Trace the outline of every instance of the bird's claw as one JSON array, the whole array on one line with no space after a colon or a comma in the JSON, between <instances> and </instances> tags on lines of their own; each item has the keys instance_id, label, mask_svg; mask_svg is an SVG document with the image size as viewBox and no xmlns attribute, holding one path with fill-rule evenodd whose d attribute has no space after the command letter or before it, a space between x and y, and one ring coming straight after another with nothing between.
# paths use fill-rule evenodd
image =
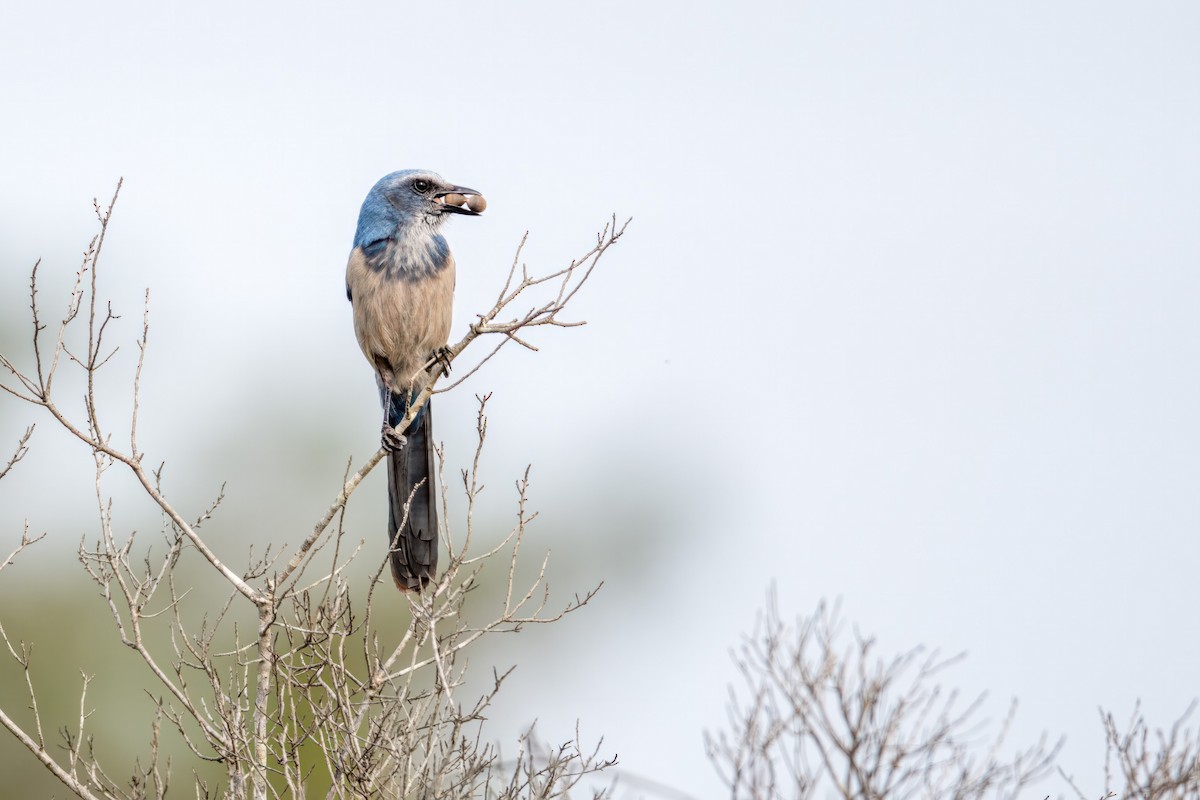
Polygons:
<instances>
[{"instance_id":1,"label":"bird's claw","mask_svg":"<svg viewBox=\"0 0 1200 800\"><path fill-rule=\"evenodd\" d=\"M451 370L451 352L449 346L443 346L434 351L431 358L431 365L440 365L444 374L448 375Z\"/></svg>"},{"instance_id":2,"label":"bird's claw","mask_svg":"<svg viewBox=\"0 0 1200 800\"><path fill-rule=\"evenodd\" d=\"M395 452L402 449L407 443L406 437L391 426L384 422L381 434L381 445L387 452Z\"/></svg>"}]
</instances>

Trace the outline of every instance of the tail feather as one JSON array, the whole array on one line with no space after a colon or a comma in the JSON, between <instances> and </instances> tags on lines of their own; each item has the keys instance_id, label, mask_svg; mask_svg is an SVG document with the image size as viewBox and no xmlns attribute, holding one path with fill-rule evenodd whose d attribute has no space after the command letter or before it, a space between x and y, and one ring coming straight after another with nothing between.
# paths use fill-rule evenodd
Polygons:
<instances>
[{"instance_id":1,"label":"tail feather","mask_svg":"<svg viewBox=\"0 0 1200 800\"><path fill-rule=\"evenodd\" d=\"M422 590L436 575L438 551L438 524L431 408L427 402L418 417L404 433L407 441L404 447L388 455L389 523L390 560L393 579L401 591Z\"/></svg>"}]
</instances>

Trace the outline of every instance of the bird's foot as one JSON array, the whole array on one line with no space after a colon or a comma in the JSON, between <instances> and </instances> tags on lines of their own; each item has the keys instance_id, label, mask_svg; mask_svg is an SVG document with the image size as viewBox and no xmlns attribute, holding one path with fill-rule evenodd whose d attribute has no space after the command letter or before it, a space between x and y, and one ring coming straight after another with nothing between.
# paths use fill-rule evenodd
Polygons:
<instances>
[{"instance_id":1,"label":"bird's foot","mask_svg":"<svg viewBox=\"0 0 1200 800\"><path fill-rule=\"evenodd\" d=\"M387 452L395 452L402 449L407 443L406 437L394 428L385 422L382 427L381 438L381 445Z\"/></svg>"},{"instance_id":2,"label":"bird's foot","mask_svg":"<svg viewBox=\"0 0 1200 800\"><path fill-rule=\"evenodd\" d=\"M448 375L451 370L451 352L449 346L443 346L434 351L430 360L429 366L440 365L444 374Z\"/></svg>"}]
</instances>

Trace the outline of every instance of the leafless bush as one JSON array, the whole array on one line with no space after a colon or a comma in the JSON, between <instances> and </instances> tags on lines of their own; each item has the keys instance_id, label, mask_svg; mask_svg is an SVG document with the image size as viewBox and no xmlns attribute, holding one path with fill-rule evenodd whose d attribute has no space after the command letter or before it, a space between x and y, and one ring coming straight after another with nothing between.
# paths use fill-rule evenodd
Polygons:
<instances>
[{"instance_id":1,"label":"leafless bush","mask_svg":"<svg viewBox=\"0 0 1200 800\"><path fill-rule=\"evenodd\" d=\"M1141 798L1145 800L1200 800L1200 737L1195 729L1184 726L1197 707L1194 701L1167 732L1160 729L1152 732L1144 717L1138 703L1123 731L1110 712L1100 711L1105 735L1106 747L1104 798ZM1082 792L1073 779L1060 769L1062 775L1078 798L1092 800Z\"/></svg>"},{"instance_id":2,"label":"leafless bush","mask_svg":"<svg viewBox=\"0 0 1200 800\"><path fill-rule=\"evenodd\" d=\"M872 639L845 635L837 613L821 605L813 616L790 624L781 619L773 591L753 630L734 655L745 686L729 690L727 729L705 737L708 755L734 800L766 800L833 796L868 800L1008 798L1031 795L1030 785L1049 774L1061 744L1048 748L1045 736L1038 744L1003 758L1002 752L1012 714L989 739L978 713L982 697L965 704L939 684L941 672L956 661L917 649L892 658L879 657ZM1101 712L1107 750L1103 793L1085 794L1061 767L1057 771L1078 800L1126 798L1144 800L1200 800L1200 735L1185 724L1196 708L1195 702L1167 731L1150 729L1138 706L1123 729L1109 712Z\"/></svg>"},{"instance_id":3,"label":"leafless bush","mask_svg":"<svg viewBox=\"0 0 1200 800\"><path fill-rule=\"evenodd\" d=\"M2 354L6 393L41 410L85 445L93 456L101 537L80 547L78 558L105 598L121 642L137 653L145 670L149 738L135 775L109 775L91 749L87 677L83 682L77 725L56 742L45 734L32 677L36 669L28 644L0 635L26 684L30 710L22 721L12 708L0 708L0 723L74 794L83 798L159 798L166 795L173 766L160 754L168 731L181 738L196 759L221 762L227 779L217 788L198 778L184 791L200 797L307 797L318 791L328 797L490 798L565 798L581 779L612 764L576 741L549 749L528 732L503 761L483 730L484 713L507 677L498 673L482 696L460 697L465 677L464 651L484 635L555 621L587 604L599 587L550 610L544 559L532 582L519 583L516 566L527 525L536 515L527 508L528 473L517 484L517 520L498 544L479 550L473 513L480 486L479 459L486 437L485 397L479 399L475 460L461 476L468 504L464 524L442 531L450 564L424 594L407 594L413 622L399 635L373 623L374 598L386 561L380 558L364 600L343 577L363 544L347 541L341 518L351 495L384 454L381 449L346 480L327 510L295 549L253 558L242 572L230 567L200 530L221 505L221 494L204 510L189 513L173 505L138 441L139 388L149 335L148 292L132 381L127 447L121 448L104 412L112 402L98 394L96 376L116 353L107 343L118 317L97 293L98 267L120 185L107 208L94 204L100 230L87 249L57 334L48 341L38 294L38 264L31 273L29 297L33 331L28 367ZM499 334L501 343L467 372L472 373L509 340L528 346L526 328L583 324L558 317L623 231L613 220L583 257L543 277L531 277L517 258L496 303L449 352L456 358L480 335ZM161 553L119 532L103 478L114 467L129 471L164 517ZM177 564L197 552L208 566L208 580L226 585L227 599L217 607L200 607L177 581ZM67 364L80 369L86 381L82 416L72 416L59 401L54 379ZM503 586L475 592L485 563L503 563ZM527 312L508 319L514 304L547 285L553 292ZM463 610L469 593L490 609L483 623L471 623ZM26 527L16 548L0 569L38 541ZM7 474L27 452L31 427L0 474ZM436 390L433 378L410 415Z\"/></svg>"},{"instance_id":4,"label":"leafless bush","mask_svg":"<svg viewBox=\"0 0 1200 800\"><path fill-rule=\"evenodd\" d=\"M773 593L754 630L737 650L734 659L745 683L742 692L731 688L727 707L729 728L706 736L707 753L733 798L751 800L822 797L875 800L903 800L910 797L967 799L988 797L1009 798L1051 770L1055 751L1043 741L1008 758L1000 756L1012 714L988 744L977 717L982 698L966 704L938 683L942 671L955 661L917 649L893 658L879 657L873 641L855 634L845 645L837 613L822 605L813 617L790 624L781 619Z\"/></svg>"}]
</instances>

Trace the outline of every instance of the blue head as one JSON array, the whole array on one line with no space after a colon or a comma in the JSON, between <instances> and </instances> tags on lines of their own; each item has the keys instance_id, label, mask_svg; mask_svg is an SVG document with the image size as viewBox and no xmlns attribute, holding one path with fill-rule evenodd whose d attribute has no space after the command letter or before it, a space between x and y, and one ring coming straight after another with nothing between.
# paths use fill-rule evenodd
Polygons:
<instances>
[{"instance_id":1,"label":"blue head","mask_svg":"<svg viewBox=\"0 0 1200 800\"><path fill-rule=\"evenodd\" d=\"M451 184L435 173L425 170L402 170L387 175L378 181L368 193L361 208L353 246L368 249L390 240L397 240L411 234L433 236L449 214L479 215L467 207L445 202L448 195L480 195L475 190Z\"/></svg>"}]
</instances>

